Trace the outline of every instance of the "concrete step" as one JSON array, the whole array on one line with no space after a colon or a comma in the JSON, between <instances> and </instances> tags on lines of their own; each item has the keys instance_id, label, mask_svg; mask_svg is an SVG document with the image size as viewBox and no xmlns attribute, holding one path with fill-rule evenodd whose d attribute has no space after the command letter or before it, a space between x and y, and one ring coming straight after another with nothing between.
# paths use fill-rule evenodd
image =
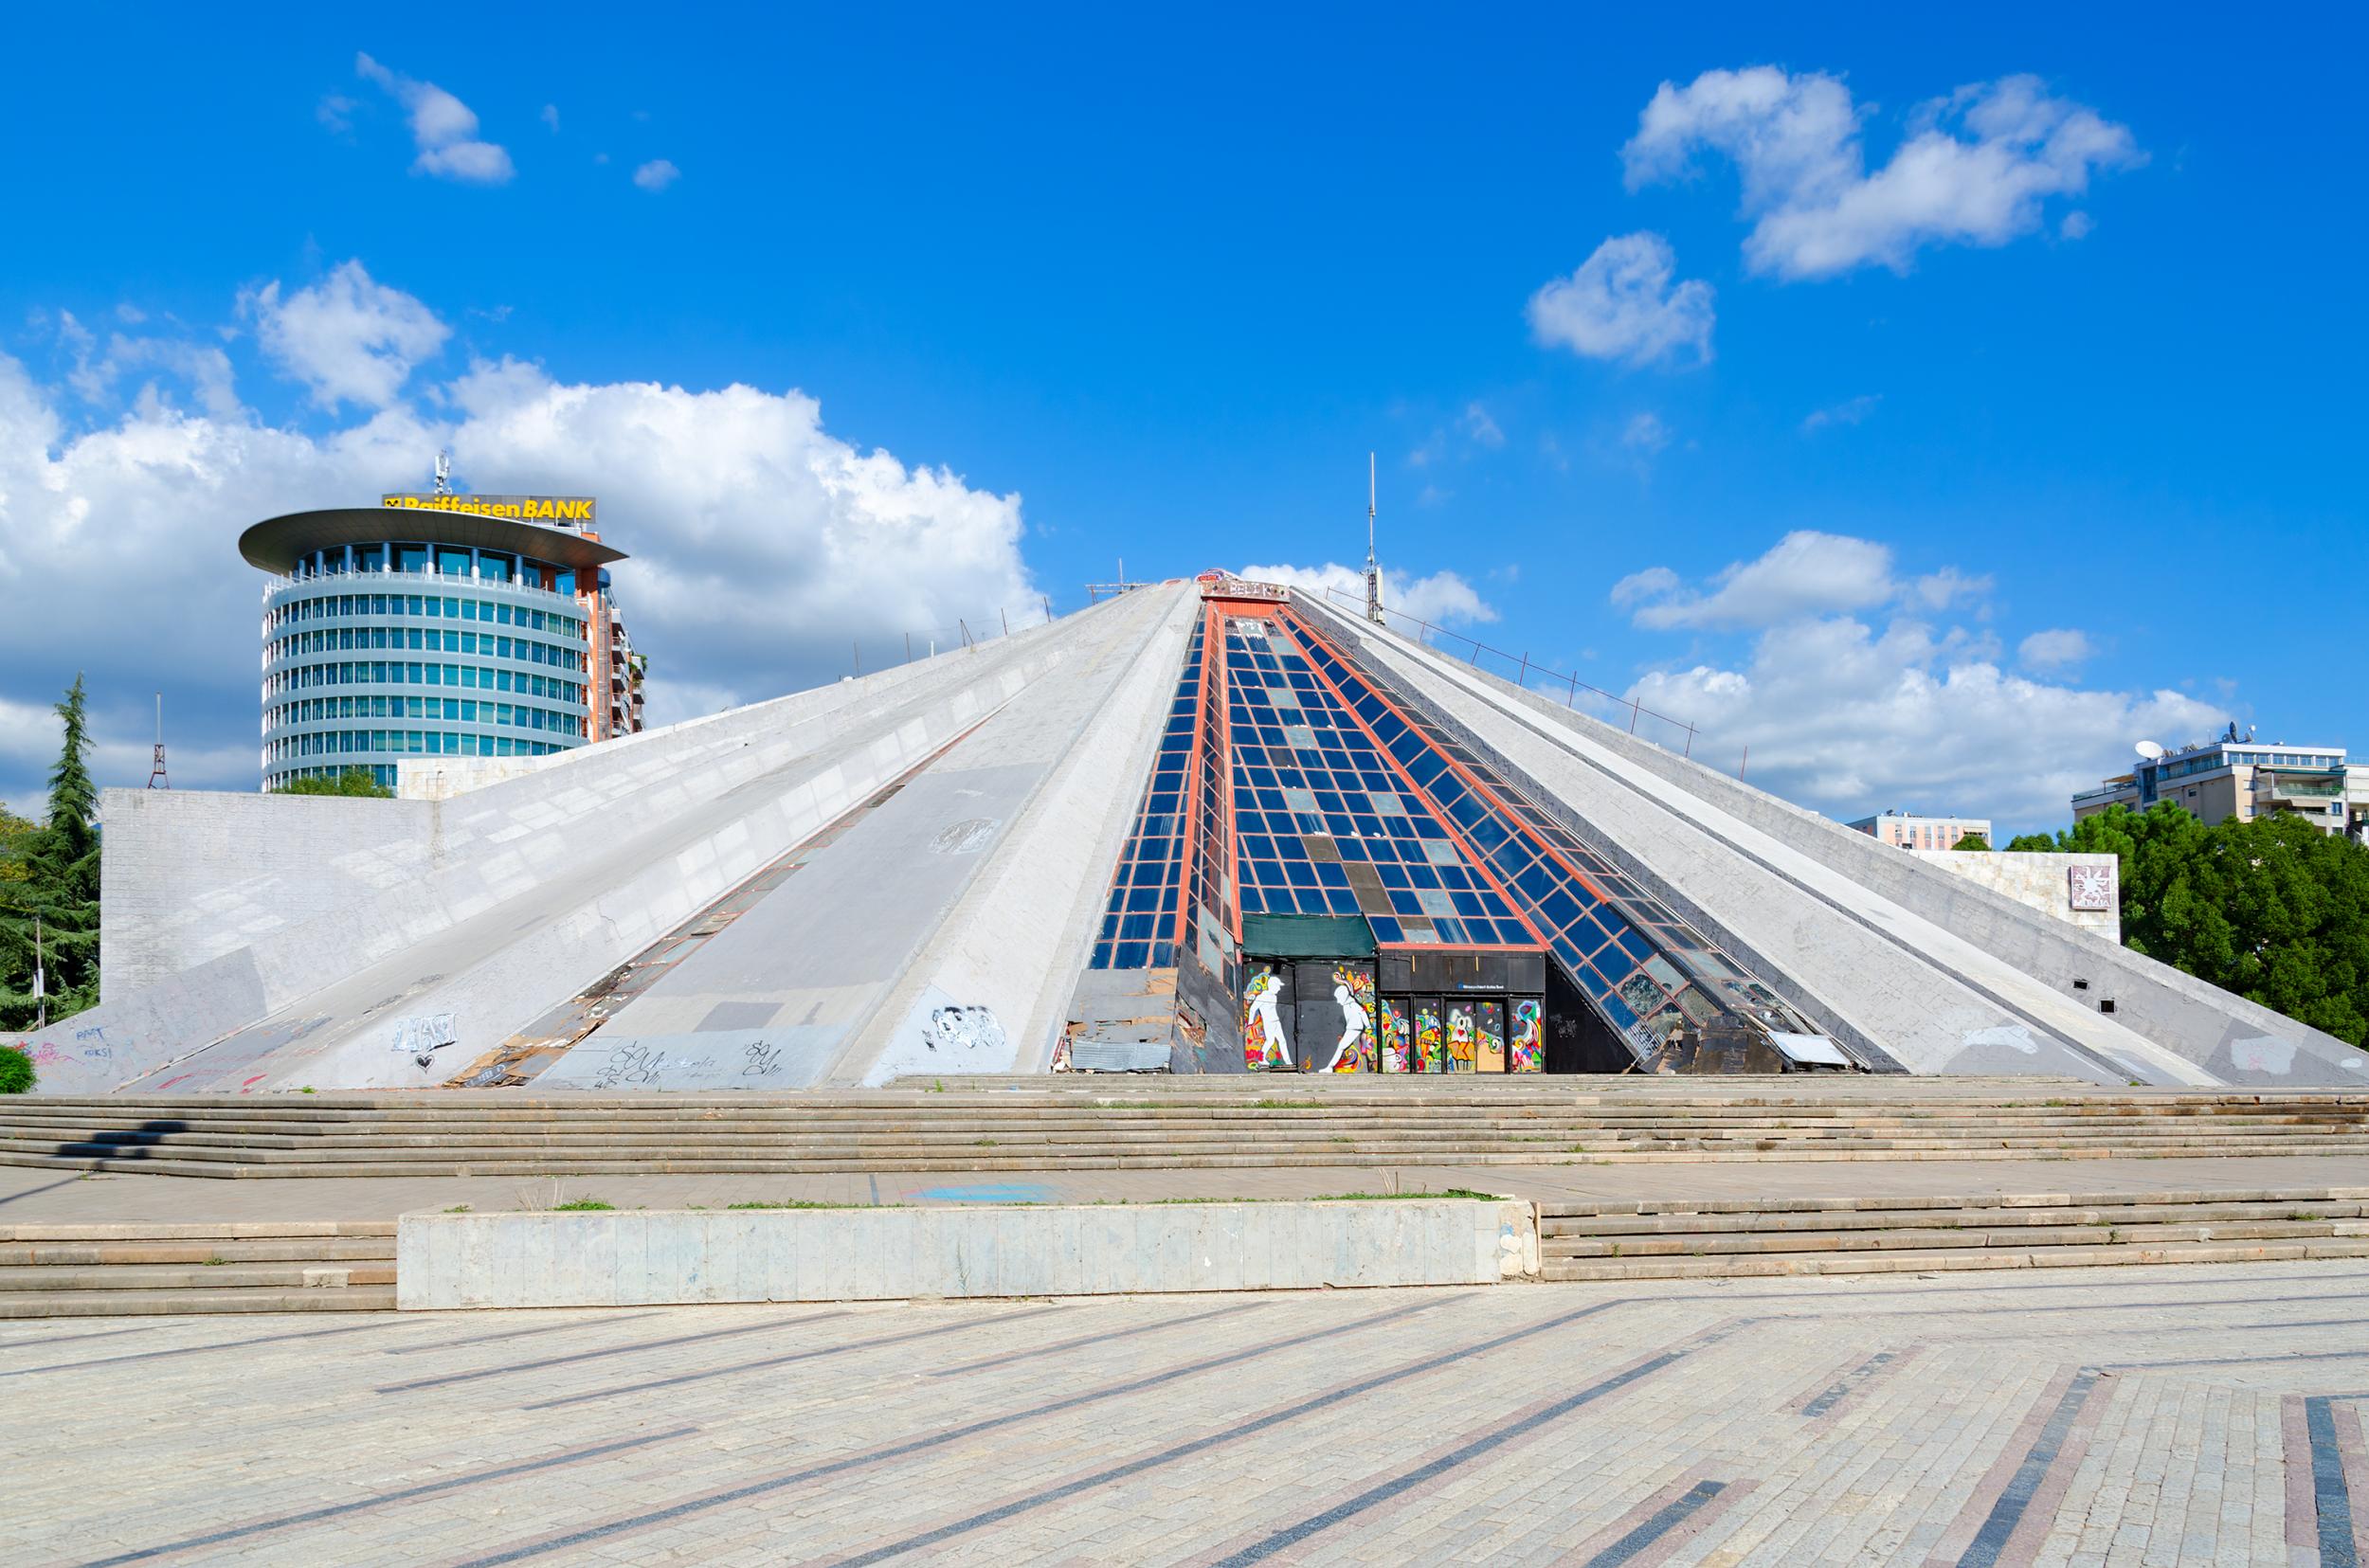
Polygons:
<instances>
[{"instance_id":1,"label":"concrete step","mask_svg":"<svg viewBox=\"0 0 2369 1568\"><path fill-rule=\"evenodd\" d=\"M2082 1224L2001 1229L1932 1227L1910 1230L1801 1233L1700 1234L1597 1239L1564 1238L1542 1246L1542 1258L1575 1259L1875 1252L1954 1252L1971 1249L2028 1249L2179 1242L2250 1241L2324 1237L2369 1237L2369 1220L2313 1221L2249 1221L2145 1224L2127 1227Z\"/></svg>"},{"instance_id":2,"label":"concrete step","mask_svg":"<svg viewBox=\"0 0 2369 1568\"><path fill-rule=\"evenodd\" d=\"M2369 1204L2358 1200L2301 1199L2282 1202L2142 1202L2015 1208L1980 1207L1766 1213L1563 1217L1541 1214L1542 1243L1550 1244L1565 1239L1642 1237L1673 1235L1689 1235L1975 1228L2002 1230L2069 1225L2134 1225L2211 1221L2229 1222L2359 1219L2369 1216Z\"/></svg>"},{"instance_id":3,"label":"concrete step","mask_svg":"<svg viewBox=\"0 0 2369 1568\"><path fill-rule=\"evenodd\" d=\"M0 1319L342 1311L392 1311L396 1306L396 1289L390 1284L339 1289L183 1289L138 1292L101 1290L29 1291L0 1293Z\"/></svg>"},{"instance_id":4,"label":"concrete step","mask_svg":"<svg viewBox=\"0 0 2369 1568\"><path fill-rule=\"evenodd\" d=\"M395 1265L391 1259L370 1261L295 1261L270 1264L253 1263L193 1264L166 1266L111 1265L81 1267L63 1265L0 1266L0 1293L31 1292L197 1290L214 1292L241 1289L303 1289L394 1284Z\"/></svg>"},{"instance_id":5,"label":"concrete step","mask_svg":"<svg viewBox=\"0 0 2369 1568\"><path fill-rule=\"evenodd\" d=\"M391 1260L396 1253L392 1236L272 1239L160 1240L28 1242L0 1243L0 1269L33 1266L205 1265L216 1262L230 1264L374 1262Z\"/></svg>"},{"instance_id":6,"label":"concrete step","mask_svg":"<svg viewBox=\"0 0 2369 1568\"><path fill-rule=\"evenodd\" d=\"M1550 1281L1600 1281L1655 1278L1760 1277L1783 1275L1952 1271L2165 1263L2215 1263L2369 1257L2369 1237L2269 1241L2217 1241L2021 1248L1814 1253L1751 1256L1651 1257L1542 1261L1542 1276Z\"/></svg>"}]
</instances>

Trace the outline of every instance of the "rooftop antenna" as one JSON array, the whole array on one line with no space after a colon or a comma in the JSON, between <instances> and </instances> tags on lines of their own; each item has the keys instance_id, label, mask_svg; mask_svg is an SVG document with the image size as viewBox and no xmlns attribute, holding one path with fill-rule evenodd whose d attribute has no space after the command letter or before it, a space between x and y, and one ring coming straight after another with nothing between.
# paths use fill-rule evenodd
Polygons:
<instances>
[{"instance_id":1,"label":"rooftop antenna","mask_svg":"<svg viewBox=\"0 0 2369 1568\"><path fill-rule=\"evenodd\" d=\"M1378 625L1385 624L1381 603L1379 571L1375 550L1376 485L1374 453L1369 451L1368 550L1365 565L1365 612L1367 621Z\"/></svg>"},{"instance_id":2,"label":"rooftop antenna","mask_svg":"<svg viewBox=\"0 0 2369 1568\"><path fill-rule=\"evenodd\" d=\"M449 478L450 471L450 455L448 450L440 450L435 460L434 475L434 494L440 496L452 494Z\"/></svg>"},{"instance_id":3,"label":"rooftop antenna","mask_svg":"<svg viewBox=\"0 0 2369 1568\"><path fill-rule=\"evenodd\" d=\"M147 787L154 789L169 789L165 747L162 736L161 712L161 692L156 696L156 737L154 749L152 772Z\"/></svg>"}]
</instances>

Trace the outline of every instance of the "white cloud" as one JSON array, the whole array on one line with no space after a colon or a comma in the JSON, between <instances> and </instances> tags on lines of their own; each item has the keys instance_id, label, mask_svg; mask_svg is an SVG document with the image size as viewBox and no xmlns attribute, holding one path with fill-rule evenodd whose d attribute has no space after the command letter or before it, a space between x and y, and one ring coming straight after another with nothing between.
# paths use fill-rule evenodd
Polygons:
<instances>
[{"instance_id":1,"label":"white cloud","mask_svg":"<svg viewBox=\"0 0 2369 1568\"><path fill-rule=\"evenodd\" d=\"M480 364L415 403L395 400L317 435L264 424L250 408L194 413L147 394L84 425L60 389L37 384L19 361L0 353L0 604L42 606L42 614L0 617L0 698L37 710L85 669L104 741L102 782L136 784L146 778L151 696L162 679L176 785L253 788L257 577L235 554L238 532L258 518L309 507L370 503L384 490L417 487L439 447L452 450L459 477L480 490L597 495L604 536L632 555L613 568L622 607L650 662L651 712L681 715L797 690L845 673L854 641L870 670L902 657L903 634L952 643L959 617L975 628L1040 615L1039 593L1021 554L1021 497L975 489L952 473L856 446L824 429L820 406L805 393L736 385L703 391L652 383L566 384L517 362ZM38 792L43 745L0 748L0 799Z\"/></svg>"},{"instance_id":2,"label":"white cloud","mask_svg":"<svg viewBox=\"0 0 2369 1568\"><path fill-rule=\"evenodd\" d=\"M390 70L364 52L356 55L356 74L385 89L406 110L418 153L412 171L468 183L498 184L507 182L515 172L510 155L503 147L479 138L479 119L461 99L434 83L417 81Z\"/></svg>"},{"instance_id":3,"label":"white cloud","mask_svg":"<svg viewBox=\"0 0 2369 1568\"><path fill-rule=\"evenodd\" d=\"M1503 431L1481 402L1474 401L1468 404L1460 422L1466 434L1477 444L1493 449L1503 447L1505 441Z\"/></svg>"},{"instance_id":4,"label":"white cloud","mask_svg":"<svg viewBox=\"0 0 2369 1568\"><path fill-rule=\"evenodd\" d=\"M2094 226L2092 218L2085 211L2076 210L2066 213L2059 226L2059 232L2062 238L2068 241L2078 241L2087 237Z\"/></svg>"},{"instance_id":5,"label":"white cloud","mask_svg":"<svg viewBox=\"0 0 2369 1568\"><path fill-rule=\"evenodd\" d=\"M1748 746L1750 783L1846 820L1890 807L1992 815L2006 832L2070 821L2070 797L2125 766L2133 739L2203 737L2226 722L2226 712L2172 691L2127 693L2088 690L2002 673L1981 640L1897 619L1880 632L1852 617L1798 620L1760 635L1745 659L1647 675L1629 693L1646 708L1697 724L1694 758L1732 772Z\"/></svg>"},{"instance_id":6,"label":"white cloud","mask_svg":"<svg viewBox=\"0 0 2369 1568\"><path fill-rule=\"evenodd\" d=\"M2060 628L2035 632L2023 639L2018 646L2018 658L2025 667L2036 670L2060 670L2079 664L2093 656L2096 650L2086 634L2077 629Z\"/></svg>"},{"instance_id":7,"label":"white cloud","mask_svg":"<svg viewBox=\"0 0 2369 1568\"><path fill-rule=\"evenodd\" d=\"M1655 454L1667 447L1673 438L1668 425L1655 413L1648 411L1634 415L1624 425L1620 439L1623 446L1649 456Z\"/></svg>"},{"instance_id":8,"label":"white cloud","mask_svg":"<svg viewBox=\"0 0 2369 1568\"><path fill-rule=\"evenodd\" d=\"M1911 605L1937 611L1945 610L1961 599L1979 599L1991 591L1995 581L1988 575L1970 575L1953 566L1914 579L1902 597Z\"/></svg>"},{"instance_id":9,"label":"white cloud","mask_svg":"<svg viewBox=\"0 0 2369 1568\"><path fill-rule=\"evenodd\" d=\"M1438 624L1496 622L1498 614L1461 575L1448 569L1399 582L1386 570L1383 573L1382 597L1387 609ZM1286 565L1244 566L1236 574L1248 580L1282 584L1303 589L1331 604L1363 606L1365 595L1363 568L1329 562L1316 568Z\"/></svg>"},{"instance_id":10,"label":"white cloud","mask_svg":"<svg viewBox=\"0 0 2369 1568\"><path fill-rule=\"evenodd\" d=\"M1872 414L1881 401L1881 393L1854 397L1835 406L1816 410L1802 420L1799 429L1804 435L1812 434L1830 425L1857 425Z\"/></svg>"},{"instance_id":11,"label":"white cloud","mask_svg":"<svg viewBox=\"0 0 2369 1568\"><path fill-rule=\"evenodd\" d=\"M669 160L661 158L643 163L635 170L631 179L637 187L648 192L656 193L664 190L679 177L681 171Z\"/></svg>"},{"instance_id":12,"label":"white cloud","mask_svg":"<svg viewBox=\"0 0 2369 1568\"><path fill-rule=\"evenodd\" d=\"M1698 147L1726 153L1740 170L1743 214L1755 223L1744 247L1751 269L1787 279L1825 278L1874 263L1905 272L1917 250L1931 244L2001 245L2039 228L2047 197L2085 193L2091 175L2145 161L2129 131L2083 105L2050 94L2038 78L2017 75L1966 87L1917 109L1907 138L1885 166L1869 174L1859 129L1864 117L1842 81L1832 76L1761 66L1705 72L1683 89L1665 81L1647 106L1623 154L1630 189L1688 174Z\"/></svg>"},{"instance_id":13,"label":"white cloud","mask_svg":"<svg viewBox=\"0 0 2369 1568\"><path fill-rule=\"evenodd\" d=\"M1709 361L1714 318L1712 287L1698 279L1676 281L1673 251L1665 238L1655 233L1642 232L1607 239L1569 278L1551 280L1533 296L1527 310L1534 333L1542 342L1568 348L1584 356L1646 364L1691 349L1699 361Z\"/></svg>"},{"instance_id":14,"label":"white cloud","mask_svg":"<svg viewBox=\"0 0 2369 1568\"><path fill-rule=\"evenodd\" d=\"M316 113L318 122L334 135L344 135L352 131L352 114L358 105L355 99L333 92L323 96L317 104Z\"/></svg>"},{"instance_id":15,"label":"white cloud","mask_svg":"<svg viewBox=\"0 0 2369 1568\"><path fill-rule=\"evenodd\" d=\"M1612 590L1613 604L1633 609L1637 625L1658 629L1763 626L1804 615L1865 608L1889 603L1904 591L1893 576L1891 549L1873 541L1811 531L1790 532L1758 559L1731 564L1711 578L1708 591L1687 587L1677 572L1658 566L1622 579Z\"/></svg>"},{"instance_id":16,"label":"white cloud","mask_svg":"<svg viewBox=\"0 0 2369 1568\"><path fill-rule=\"evenodd\" d=\"M555 104L546 103L540 112L540 117L553 135L560 133L561 124L560 113Z\"/></svg>"},{"instance_id":17,"label":"white cloud","mask_svg":"<svg viewBox=\"0 0 2369 1568\"><path fill-rule=\"evenodd\" d=\"M415 297L372 280L359 261L349 260L318 283L283 297L279 279L241 294L239 315L254 323L262 349L285 372L311 387L315 403L333 411L347 401L367 408L384 408L395 402L414 367L439 352L450 329Z\"/></svg>"}]
</instances>

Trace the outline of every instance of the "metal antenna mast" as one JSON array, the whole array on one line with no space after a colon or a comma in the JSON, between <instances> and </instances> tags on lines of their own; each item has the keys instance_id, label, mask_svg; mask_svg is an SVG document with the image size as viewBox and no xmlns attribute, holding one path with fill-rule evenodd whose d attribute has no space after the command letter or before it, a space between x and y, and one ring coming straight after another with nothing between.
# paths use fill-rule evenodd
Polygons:
<instances>
[{"instance_id":1,"label":"metal antenna mast","mask_svg":"<svg viewBox=\"0 0 2369 1568\"><path fill-rule=\"evenodd\" d=\"M435 464L434 494L441 496L452 494L449 480L450 467L450 455L448 450L439 450Z\"/></svg>"},{"instance_id":2,"label":"metal antenna mast","mask_svg":"<svg viewBox=\"0 0 2369 1568\"><path fill-rule=\"evenodd\" d=\"M147 787L154 789L164 789L170 787L167 776L166 754L162 734L161 714L161 692L156 696L156 735L151 777Z\"/></svg>"},{"instance_id":3,"label":"metal antenna mast","mask_svg":"<svg viewBox=\"0 0 2369 1568\"><path fill-rule=\"evenodd\" d=\"M1369 450L1368 549L1365 566L1365 583L1366 619L1377 625L1385 624L1381 602L1379 570L1375 551L1376 483L1374 454Z\"/></svg>"}]
</instances>

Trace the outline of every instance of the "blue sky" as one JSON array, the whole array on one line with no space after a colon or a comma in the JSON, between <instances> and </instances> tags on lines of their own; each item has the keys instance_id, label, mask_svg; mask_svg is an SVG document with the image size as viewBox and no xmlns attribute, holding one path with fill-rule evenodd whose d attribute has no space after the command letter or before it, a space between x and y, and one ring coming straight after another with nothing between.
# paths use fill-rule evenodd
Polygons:
<instances>
[{"instance_id":1,"label":"blue sky","mask_svg":"<svg viewBox=\"0 0 2369 1568\"><path fill-rule=\"evenodd\" d=\"M466 486L597 494L664 717L842 674L847 649L1040 602L1074 608L1087 580L1359 559L1366 450L1380 454L1383 555L1402 601L1703 726L1703 755L1825 811L1925 806L2048 825L2137 738L2197 739L2230 716L2289 741L2369 745L2369 706L2342 651L2360 630L2362 184L2348 76L2362 25L2333 8L2272 32L2156 9L1986 10L1980 27L1896 12L1402 12L688 13L408 7L278 9L234 30L195 12L63 10L18 21L25 72L0 112L13 231L0 278L0 795L25 805L54 746L41 708L79 668L90 672L109 783L145 779L149 694L166 689L178 784L252 787L256 579L231 548L245 520L418 484L443 443Z\"/></svg>"}]
</instances>

